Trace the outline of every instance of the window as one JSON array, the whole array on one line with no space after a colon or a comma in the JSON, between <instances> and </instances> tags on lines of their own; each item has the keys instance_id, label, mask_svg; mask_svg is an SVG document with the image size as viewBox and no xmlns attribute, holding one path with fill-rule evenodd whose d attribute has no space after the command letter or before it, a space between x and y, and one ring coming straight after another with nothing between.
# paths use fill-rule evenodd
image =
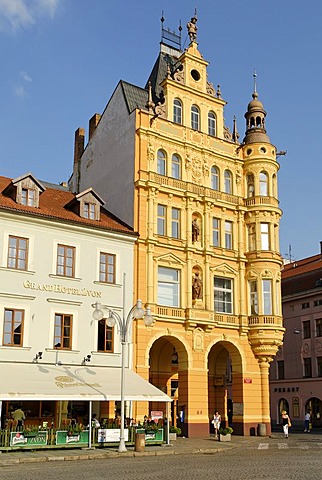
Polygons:
<instances>
[{"instance_id":1,"label":"window","mask_svg":"<svg viewBox=\"0 0 322 480\"><path fill-rule=\"evenodd\" d=\"M322 335L322 318L318 319L315 320L316 328L316 337L321 337Z\"/></svg>"},{"instance_id":2,"label":"window","mask_svg":"<svg viewBox=\"0 0 322 480\"><path fill-rule=\"evenodd\" d=\"M21 199L21 203L22 205L33 206L31 207L36 206L35 203L35 190L22 188Z\"/></svg>"},{"instance_id":3,"label":"window","mask_svg":"<svg viewBox=\"0 0 322 480\"><path fill-rule=\"evenodd\" d=\"M113 254L106 253L101 252L100 255L99 281L101 282L115 284L116 282L116 256Z\"/></svg>"},{"instance_id":4,"label":"window","mask_svg":"<svg viewBox=\"0 0 322 480\"><path fill-rule=\"evenodd\" d=\"M269 250L270 245L269 244L269 224L267 223L262 223L260 224L261 234L261 250Z\"/></svg>"},{"instance_id":5,"label":"window","mask_svg":"<svg viewBox=\"0 0 322 480\"><path fill-rule=\"evenodd\" d=\"M159 204L157 208L157 234L165 236L166 234L166 207L164 206Z\"/></svg>"},{"instance_id":6,"label":"window","mask_svg":"<svg viewBox=\"0 0 322 480\"><path fill-rule=\"evenodd\" d=\"M308 378L312 377L312 365L311 358L305 358L303 359L304 369L304 378Z\"/></svg>"},{"instance_id":7,"label":"window","mask_svg":"<svg viewBox=\"0 0 322 480\"><path fill-rule=\"evenodd\" d=\"M264 172L260 172L259 178L260 182L260 195L263 196L267 196L268 194L268 175Z\"/></svg>"},{"instance_id":8,"label":"window","mask_svg":"<svg viewBox=\"0 0 322 480\"><path fill-rule=\"evenodd\" d=\"M57 256L57 275L60 275L70 277L74 277L74 264L75 252L75 248L73 247L62 245L58 245Z\"/></svg>"},{"instance_id":9,"label":"window","mask_svg":"<svg viewBox=\"0 0 322 480\"><path fill-rule=\"evenodd\" d=\"M308 321L303 321L302 324L303 335L303 339L306 339L311 338L311 331L310 324L310 320L306 320Z\"/></svg>"},{"instance_id":10,"label":"window","mask_svg":"<svg viewBox=\"0 0 322 480\"><path fill-rule=\"evenodd\" d=\"M7 264L8 268L11 268L21 270L27 270L28 266L27 264L28 244L28 239L19 237L9 236L8 255Z\"/></svg>"},{"instance_id":11,"label":"window","mask_svg":"<svg viewBox=\"0 0 322 480\"><path fill-rule=\"evenodd\" d=\"M180 238L180 210L176 208L172 208L171 228L172 232L171 234L173 238Z\"/></svg>"},{"instance_id":12,"label":"window","mask_svg":"<svg viewBox=\"0 0 322 480\"><path fill-rule=\"evenodd\" d=\"M277 366L278 380L280 380L285 379L284 362L284 360L279 360L281 361L277 361Z\"/></svg>"},{"instance_id":13,"label":"window","mask_svg":"<svg viewBox=\"0 0 322 480\"><path fill-rule=\"evenodd\" d=\"M219 172L218 170L214 165L211 169L211 188L214 190L219 190Z\"/></svg>"},{"instance_id":14,"label":"window","mask_svg":"<svg viewBox=\"0 0 322 480\"><path fill-rule=\"evenodd\" d=\"M163 267L158 267L158 304L166 306L179 307L180 305L180 274L179 270Z\"/></svg>"},{"instance_id":15,"label":"window","mask_svg":"<svg viewBox=\"0 0 322 480\"><path fill-rule=\"evenodd\" d=\"M172 177L176 179L180 179L181 177L181 161L180 157L176 154L175 154L173 155L172 156Z\"/></svg>"},{"instance_id":16,"label":"window","mask_svg":"<svg viewBox=\"0 0 322 480\"><path fill-rule=\"evenodd\" d=\"M232 249L233 247L232 243L233 243L232 227L233 223L229 221L225 221L225 248L228 249Z\"/></svg>"},{"instance_id":17,"label":"window","mask_svg":"<svg viewBox=\"0 0 322 480\"><path fill-rule=\"evenodd\" d=\"M107 319L103 319L99 321L98 326L98 336L97 349L98 351L107 352L113 352L113 334L114 330L113 327L109 327L107 324Z\"/></svg>"},{"instance_id":18,"label":"window","mask_svg":"<svg viewBox=\"0 0 322 480\"><path fill-rule=\"evenodd\" d=\"M233 310L232 306L233 296L232 284L232 280L224 278L214 277L214 301L215 311L219 313L227 313L231 314Z\"/></svg>"},{"instance_id":19,"label":"window","mask_svg":"<svg viewBox=\"0 0 322 480\"><path fill-rule=\"evenodd\" d=\"M304 304L303 302L301 306L302 308L303 309L308 309L310 307L310 303L308 302L304 302Z\"/></svg>"},{"instance_id":20,"label":"window","mask_svg":"<svg viewBox=\"0 0 322 480\"><path fill-rule=\"evenodd\" d=\"M262 280L263 298L263 314L266 315L272 315L272 284L271 280Z\"/></svg>"},{"instance_id":21,"label":"window","mask_svg":"<svg viewBox=\"0 0 322 480\"><path fill-rule=\"evenodd\" d=\"M173 108L173 121L178 124L182 124L182 104L180 100L178 99L174 99Z\"/></svg>"},{"instance_id":22,"label":"window","mask_svg":"<svg viewBox=\"0 0 322 480\"><path fill-rule=\"evenodd\" d=\"M85 202L84 203L84 218L91 219L95 219L95 205L91 203Z\"/></svg>"},{"instance_id":23,"label":"window","mask_svg":"<svg viewBox=\"0 0 322 480\"><path fill-rule=\"evenodd\" d=\"M166 155L162 150L158 150L157 157L157 173L161 175L166 175Z\"/></svg>"},{"instance_id":24,"label":"window","mask_svg":"<svg viewBox=\"0 0 322 480\"><path fill-rule=\"evenodd\" d=\"M214 113L213 112L209 112L208 115L208 134L212 136L216 136L216 117Z\"/></svg>"},{"instance_id":25,"label":"window","mask_svg":"<svg viewBox=\"0 0 322 480\"><path fill-rule=\"evenodd\" d=\"M199 116L200 116L198 107L195 105L194 104L191 108L191 128L195 130L199 130L200 129L199 120Z\"/></svg>"},{"instance_id":26,"label":"window","mask_svg":"<svg viewBox=\"0 0 322 480\"><path fill-rule=\"evenodd\" d=\"M232 175L230 171L229 170L225 170L224 175L224 183L225 193L232 194Z\"/></svg>"},{"instance_id":27,"label":"window","mask_svg":"<svg viewBox=\"0 0 322 480\"><path fill-rule=\"evenodd\" d=\"M315 300L314 303L314 307L319 306L321 306L322 304L322 299L318 299L320 300Z\"/></svg>"},{"instance_id":28,"label":"window","mask_svg":"<svg viewBox=\"0 0 322 480\"><path fill-rule=\"evenodd\" d=\"M249 281L250 301L250 305L251 315L258 315L258 296L257 285L257 281Z\"/></svg>"},{"instance_id":29,"label":"window","mask_svg":"<svg viewBox=\"0 0 322 480\"><path fill-rule=\"evenodd\" d=\"M72 343L72 316L63 314L55 314L54 335L54 347L61 349L71 349Z\"/></svg>"},{"instance_id":30,"label":"window","mask_svg":"<svg viewBox=\"0 0 322 480\"><path fill-rule=\"evenodd\" d=\"M4 322L3 341L3 345L8 346L22 346L23 342L23 332L24 314L24 310L6 309L4 311Z\"/></svg>"},{"instance_id":31,"label":"window","mask_svg":"<svg viewBox=\"0 0 322 480\"><path fill-rule=\"evenodd\" d=\"M213 235L212 233L213 239L213 246L219 247L220 245L220 220L217 218L213 218L212 225L212 229Z\"/></svg>"},{"instance_id":32,"label":"window","mask_svg":"<svg viewBox=\"0 0 322 480\"><path fill-rule=\"evenodd\" d=\"M256 248L256 228L255 224L252 224L248 226L248 245L249 251L254 251Z\"/></svg>"},{"instance_id":33,"label":"window","mask_svg":"<svg viewBox=\"0 0 322 480\"><path fill-rule=\"evenodd\" d=\"M322 357L317 357L317 375L320 377L322 377Z\"/></svg>"},{"instance_id":34,"label":"window","mask_svg":"<svg viewBox=\"0 0 322 480\"><path fill-rule=\"evenodd\" d=\"M254 195L254 176L253 174L249 174L248 176L247 174L247 197L253 197Z\"/></svg>"}]
</instances>

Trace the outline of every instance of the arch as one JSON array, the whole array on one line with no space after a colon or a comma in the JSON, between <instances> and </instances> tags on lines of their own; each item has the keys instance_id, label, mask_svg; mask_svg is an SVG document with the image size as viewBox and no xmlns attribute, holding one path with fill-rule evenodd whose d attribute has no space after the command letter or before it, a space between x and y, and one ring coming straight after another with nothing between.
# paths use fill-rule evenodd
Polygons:
<instances>
[{"instance_id":1,"label":"arch","mask_svg":"<svg viewBox=\"0 0 322 480\"><path fill-rule=\"evenodd\" d=\"M157 153L157 173L161 175L166 175L166 162L167 156L164 150L159 149Z\"/></svg>"},{"instance_id":2,"label":"arch","mask_svg":"<svg viewBox=\"0 0 322 480\"><path fill-rule=\"evenodd\" d=\"M216 115L213 111L209 111L208 114L208 134L215 137L216 135L216 123L217 125L216 119Z\"/></svg>"},{"instance_id":3,"label":"arch","mask_svg":"<svg viewBox=\"0 0 322 480\"><path fill-rule=\"evenodd\" d=\"M171 171L172 177L176 179L180 179L181 177L181 157L177 154L173 154L172 156L171 167Z\"/></svg>"},{"instance_id":4,"label":"arch","mask_svg":"<svg viewBox=\"0 0 322 480\"><path fill-rule=\"evenodd\" d=\"M182 124L182 103L180 99L179 98L175 98L173 102L173 119L174 123L181 124Z\"/></svg>"},{"instance_id":5,"label":"arch","mask_svg":"<svg viewBox=\"0 0 322 480\"><path fill-rule=\"evenodd\" d=\"M233 182L232 181L233 177L231 171L227 169L226 169L224 173L224 189L225 193L231 194L233 193L232 186Z\"/></svg>"},{"instance_id":6,"label":"arch","mask_svg":"<svg viewBox=\"0 0 322 480\"><path fill-rule=\"evenodd\" d=\"M268 196L268 176L267 172L263 171L261 171L259 175L259 187L260 196Z\"/></svg>"},{"instance_id":7,"label":"arch","mask_svg":"<svg viewBox=\"0 0 322 480\"><path fill-rule=\"evenodd\" d=\"M315 397L311 397L306 401L305 406L305 411L304 413L308 411L311 415L311 421L313 428L316 427L321 427L322 425L322 402L319 398Z\"/></svg>"},{"instance_id":8,"label":"arch","mask_svg":"<svg viewBox=\"0 0 322 480\"><path fill-rule=\"evenodd\" d=\"M278 402L278 418L277 423L280 424L281 424L281 419L282 411L285 410L288 414L290 413L289 408L289 402L284 398L280 398Z\"/></svg>"},{"instance_id":9,"label":"arch","mask_svg":"<svg viewBox=\"0 0 322 480\"><path fill-rule=\"evenodd\" d=\"M211 189L216 190L218 191L220 182L219 170L216 166L212 166L211 169Z\"/></svg>"},{"instance_id":10,"label":"arch","mask_svg":"<svg viewBox=\"0 0 322 480\"><path fill-rule=\"evenodd\" d=\"M197 105L192 105L191 110L191 128L194 130L200 130L200 111Z\"/></svg>"}]
</instances>

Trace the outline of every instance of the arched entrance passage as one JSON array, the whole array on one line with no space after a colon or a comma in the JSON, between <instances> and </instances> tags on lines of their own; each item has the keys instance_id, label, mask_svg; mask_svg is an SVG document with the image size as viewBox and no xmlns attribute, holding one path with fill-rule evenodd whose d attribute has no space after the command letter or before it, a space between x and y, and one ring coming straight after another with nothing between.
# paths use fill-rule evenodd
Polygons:
<instances>
[{"instance_id":1,"label":"arched entrance passage","mask_svg":"<svg viewBox=\"0 0 322 480\"><path fill-rule=\"evenodd\" d=\"M186 426L188 401L187 395L188 367L188 355L187 350L183 342L176 337L168 336L162 336L156 340L150 348L149 357L149 381L156 386L169 395L173 400L169 414L170 423L181 428L183 435L187 435L187 430ZM166 417L165 405L159 405L151 401L150 410L163 410Z\"/></svg>"},{"instance_id":2,"label":"arched entrance passage","mask_svg":"<svg viewBox=\"0 0 322 480\"><path fill-rule=\"evenodd\" d=\"M235 346L229 342L224 341L214 344L211 348L208 355L208 401L209 417L211 418L217 409L221 415L222 421L222 426L233 426L235 433L242 433L243 427L243 393L242 362L241 354Z\"/></svg>"},{"instance_id":3,"label":"arched entrance passage","mask_svg":"<svg viewBox=\"0 0 322 480\"><path fill-rule=\"evenodd\" d=\"M305 412L310 412L311 416L312 427L314 428L322 426L322 403L320 399L315 397L313 397L308 400L307 401L305 405Z\"/></svg>"}]
</instances>

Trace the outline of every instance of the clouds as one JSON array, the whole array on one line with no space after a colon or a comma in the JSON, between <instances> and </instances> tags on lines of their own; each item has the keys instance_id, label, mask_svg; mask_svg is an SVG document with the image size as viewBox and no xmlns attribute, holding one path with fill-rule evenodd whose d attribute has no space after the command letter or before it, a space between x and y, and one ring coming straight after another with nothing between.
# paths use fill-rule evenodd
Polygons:
<instances>
[{"instance_id":1,"label":"clouds","mask_svg":"<svg viewBox=\"0 0 322 480\"><path fill-rule=\"evenodd\" d=\"M62 0L0 0L0 30L10 30L15 31L25 27L29 27L33 25L42 17L53 17L58 7Z\"/></svg>"},{"instance_id":2,"label":"clouds","mask_svg":"<svg viewBox=\"0 0 322 480\"><path fill-rule=\"evenodd\" d=\"M21 79L20 82L20 84L15 86L14 89L14 95L17 97L22 98L28 96L26 88L26 82L28 83L32 82L32 79L29 74L24 71L21 71L19 75Z\"/></svg>"}]
</instances>

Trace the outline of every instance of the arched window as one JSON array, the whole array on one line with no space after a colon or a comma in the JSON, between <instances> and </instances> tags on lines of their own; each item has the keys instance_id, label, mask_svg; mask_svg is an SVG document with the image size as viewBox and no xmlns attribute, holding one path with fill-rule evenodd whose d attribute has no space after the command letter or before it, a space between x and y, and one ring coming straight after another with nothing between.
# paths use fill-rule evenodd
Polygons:
<instances>
[{"instance_id":1,"label":"arched window","mask_svg":"<svg viewBox=\"0 0 322 480\"><path fill-rule=\"evenodd\" d=\"M157 173L161 175L166 175L166 155L164 151L162 150L158 150L157 157Z\"/></svg>"},{"instance_id":2,"label":"arched window","mask_svg":"<svg viewBox=\"0 0 322 480\"><path fill-rule=\"evenodd\" d=\"M173 103L173 119L174 123L181 124L182 124L182 104L180 100L176 98Z\"/></svg>"},{"instance_id":3,"label":"arched window","mask_svg":"<svg viewBox=\"0 0 322 480\"><path fill-rule=\"evenodd\" d=\"M181 177L181 159L178 154L173 154L172 157L172 177L176 179L180 179Z\"/></svg>"},{"instance_id":4,"label":"arched window","mask_svg":"<svg viewBox=\"0 0 322 480\"><path fill-rule=\"evenodd\" d=\"M216 136L216 116L213 112L209 112L208 115L208 134L212 136Z\"/></svg>"},{"instance_id":5,"label":"arched window","mask_svg":"<svg viewBox=\"0 0 322 480\"><path fill-rule=\"evenodd\" d=\"M191 108L191 128L195 130L199 130L200 129L200 125L198 124L200 123L199 116L200 118L199 108L195 105L194 104Z\"/></svg>"},{"instance_id":6,"label":"arched window","mask_svg":"<svg viewBox=\"0 0 322 480\"><path fill-rule=\"evenodd\" d=\"M225 193L233 194L232 193L232 175L230 171L229 170L225 170L224 175L224 183Z\"/></svg>"},{"instance_id":7,"label":"arched window","mask_svg":"<svg viewBox=\"0 0 322 480\"><path fill-rule=\"evenodd\" d=\"M260 186L260 196L268 196L268 177L267 173L262 171L259 176Z\"/></svg>"},{"instance_id":8,"label":"arched window","mask_svg":"<svg viewBox=\"0 0 322 480\"><path fill-rule=\"evenodd\" d=\"M247 197L253 197L254 195L254 175L252 174L248 174L247 177Z\"/></svg>"},{"instance_id":9,"label":"arched window","mask_svg":"<svg viewBox=\"0 0 322 480\"><path fill-rule=\"evenodd\" d=\"M219 172L217 168L218 167L213 166L211 169L211 188L214 190L219 190Z\"/></svg>"}]
</instances>

